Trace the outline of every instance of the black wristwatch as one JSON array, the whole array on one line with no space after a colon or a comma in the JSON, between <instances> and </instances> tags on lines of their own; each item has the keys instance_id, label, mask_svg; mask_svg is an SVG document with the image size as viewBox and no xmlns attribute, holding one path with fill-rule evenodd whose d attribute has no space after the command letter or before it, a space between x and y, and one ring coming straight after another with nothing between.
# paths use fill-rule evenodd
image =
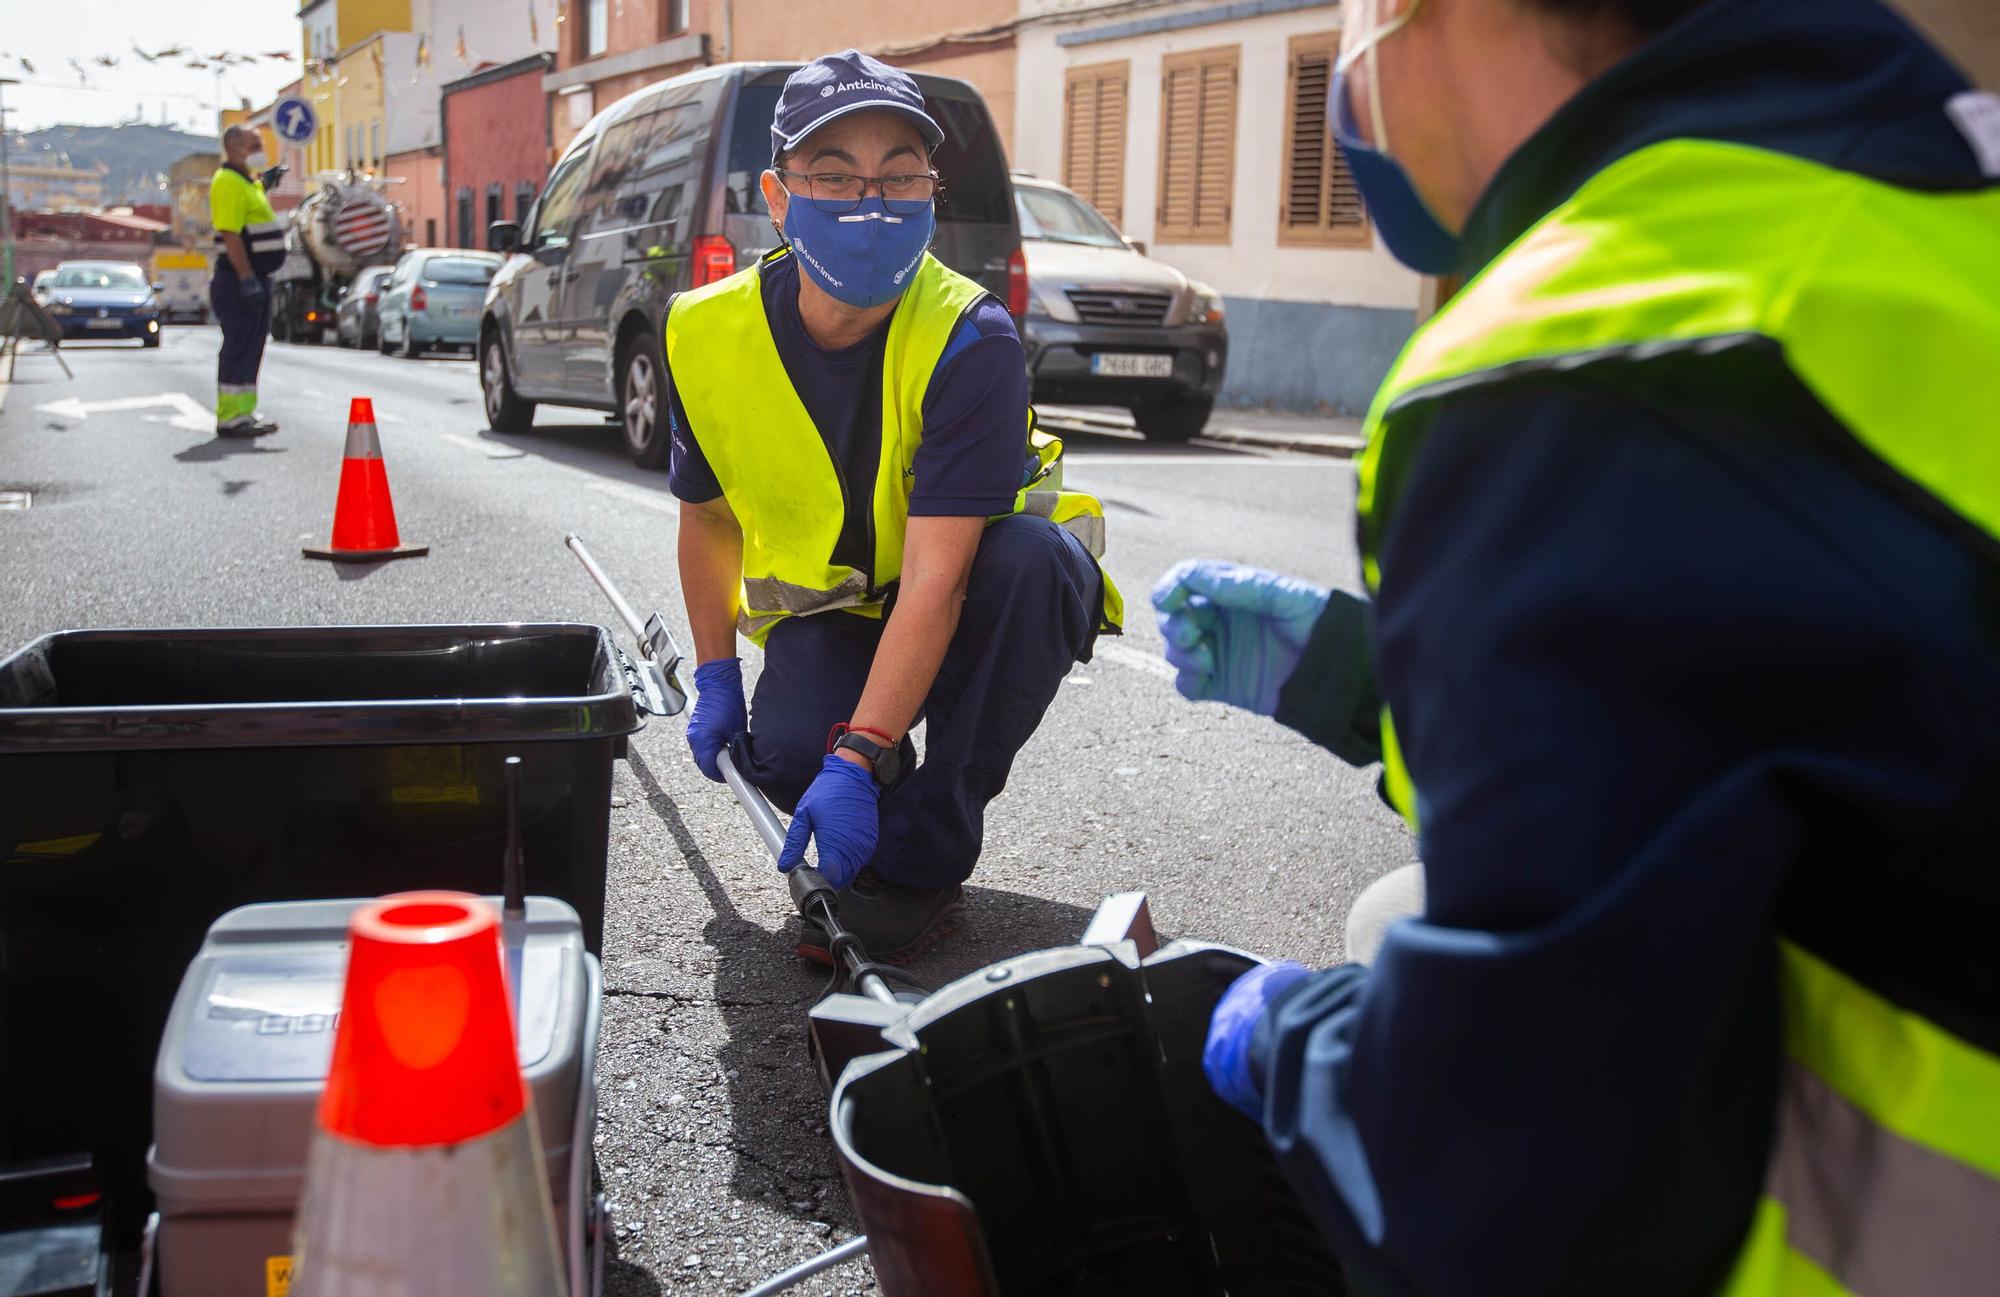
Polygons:
<instances>
[{"instance_id":1,"label":"black wristwatch","mask_svg":"<svg viewBox=\"0 0 2000 1297\"><path fill-rule=\"evenodd\" d=\"M847 748L867 758L871 764L873 778L878 786L885 788L894 784L901 773L903 757L900 745L884 746L865 736L837 726L833 749Z\"/></svg>"}]
</instances>

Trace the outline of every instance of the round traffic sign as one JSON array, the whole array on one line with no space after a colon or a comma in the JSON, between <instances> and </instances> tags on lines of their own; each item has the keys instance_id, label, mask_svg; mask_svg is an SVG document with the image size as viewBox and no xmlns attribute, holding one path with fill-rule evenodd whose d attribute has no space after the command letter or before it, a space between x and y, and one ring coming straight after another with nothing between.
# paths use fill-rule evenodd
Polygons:
<instances>
[{"instance_id":1,"label":"round traffic sign","mask_svg":"<svg viewBox=\"0 0 2000 1297\"><path fill-rule=\"evenodd\" d=\"M278 135L286 141L295 144L305 142L311 138L317 127L316 115L310 103L302 98L289 96L278 101L273 108L273 122Z\"/></svg>"}]
</instances>

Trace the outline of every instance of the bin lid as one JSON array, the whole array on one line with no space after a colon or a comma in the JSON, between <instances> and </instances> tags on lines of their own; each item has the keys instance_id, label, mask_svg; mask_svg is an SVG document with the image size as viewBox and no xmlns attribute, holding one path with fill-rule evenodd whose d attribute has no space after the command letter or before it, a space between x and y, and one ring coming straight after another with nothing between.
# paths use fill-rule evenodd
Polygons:
<instances>
[{"instance_id":1,"label":"bin lid","mask_svg":"<svg viewBox=\"0 0 2000 1297\"><path fill-rule=\"evenodd\" d=\"M266 1204L287 1209L296 1201L338 1019L346 967L348 918L363 899L257 904L231 911L216 922L182 982L162 1041L154 1076L155 1145L148 1157L149 1178L165 1212L198 1206ZM527 918L503 934L503 953L516 994L516 1031L522 1070L534 1094L542 1141L552 1160L568 1148L580 1091L584 1026L598 1010L576 911L558 899L529 897Z\"/></svg>"},{"instance_id":2,"label":"bin lid","mask_svg":"<svg viewBox=\"0 0 2000 1297\"><path fill-rule=\"evenodd\" d=\"M616 737L636 732L644 722L632 693L637 678L605 627L570 622L396 626L74 630L45 635L0 662L0 754L60 751L526 741Z\"/></svg>"}]
</instances>

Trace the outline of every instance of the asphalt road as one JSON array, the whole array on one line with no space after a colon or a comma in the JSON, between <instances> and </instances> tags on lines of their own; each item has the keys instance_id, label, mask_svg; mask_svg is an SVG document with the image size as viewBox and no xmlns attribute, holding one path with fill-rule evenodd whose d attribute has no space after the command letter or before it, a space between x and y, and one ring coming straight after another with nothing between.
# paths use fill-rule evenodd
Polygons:
<instances>
[{"instance_id":1,"label":"asphalt road","mask_svg":"<svg viewBox=\"0 0 2000 1297\"><path fill-rule=\"evenodd\" d=\"M487 433L469 359L396 360L365 353L273 344L263 372L264 409L283 430L254 444L217 440L210 434L216 332L175 327L155 352L124 344L66 347L73 383L47 357L26 356L0 410L0 491L28 490L32 507L0 514L0 651L67 627L569 620L608 623L612 615L560 541L576 529L637 605L682 624L673 557L675 513L663 475L635 469L600 414L544 407L530 436ZM993 809L967 928L913 970L934 986L999 957L1073 941L1103 894L1144 889L1163 935L1192 935L1321 964L1339 959L1341 918L1361 886L1411 857L1408 835L1375 798L1373 781L1271 721L1178 697L1144 599L1161 570L1188 554L1228 557L1355 588L1351 466L1346 460L1088 435L1071 439L1067 481L1104 499L1112 528L1107 566L1140 616L1071 676ZM804 1015L824 976L791 953L795 926L783 884L726 792L694 771L676 721L654 722L617 769L609 866L600 1164L621 1225L613 1293L735 1292L850 1235L855 1228L825 1135L825 1103L805 1054ZM357 568L304 560L298 547L328 536L349 396L373 397L404 540L430 544L429 557ZM801 1293L873 1292L865 1261L812 1280Z\"/></svg>"}]
</instances>

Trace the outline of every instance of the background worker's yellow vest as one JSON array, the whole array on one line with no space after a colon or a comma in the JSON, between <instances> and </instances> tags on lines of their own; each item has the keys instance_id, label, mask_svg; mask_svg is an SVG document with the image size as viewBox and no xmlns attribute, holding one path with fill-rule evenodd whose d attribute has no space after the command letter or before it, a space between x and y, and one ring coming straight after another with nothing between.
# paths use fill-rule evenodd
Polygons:
<instances>
[{"instance_id":1,"label":"background worker's yellow vest","mask_svg":"<svg viewBox=\"0 0 2000 1297\"><path fill-rule=\"evenodd\" d=\"M922 408L931 378L955 329L987 290L926 254L892 315L883 358L882 448L866 514L873 551L872 571L860 571L832 561L849 507L846 484L786 373L765 317L758 266L675 298L664 326L666 355L677 393L744 536L744 594L738 629L759 645L782 618L839 609L880 618L888 589L900 576L915 457L923 435ZM1091 496L1061 490L1061 442L1035 430L1032 412L1023 433L1024 479L1011 510L1047 516L1079 537L1095 558L1104 552L1103 507ZM1101 628L1116 631L1122 619L1121 598L1106 574Z\"/></svg>"},{"instance_id":2,"label":"background worker's yellow vest","mask_svg":"<svg viewBox=\"0 0 2000 1297\"><path fill-rule=\"evenodd\" d=\"M1440 400L1517 377L1591 369L1615 385L1656 360L1743 346L1769 346L1857 448L1936 507L2000 578L2000 188L1952 195L1917 193L1766 151L1715 142L1667 141L1614 162L1502 253L1408 344L1372 406L1357 498L1365 579L1374 593L1390 578L1379 562L1401 484ZM1870 989L1832 961L1776 933L1787 1060L1766 1190L1725 1293L1728 1297L1934 1294L2000 1290L2000 1058ZM1407 763L1386 710L1382 722L1386 789L1416 828L1423 803L1421 762Z\"/></svg>"}]
</instances>

